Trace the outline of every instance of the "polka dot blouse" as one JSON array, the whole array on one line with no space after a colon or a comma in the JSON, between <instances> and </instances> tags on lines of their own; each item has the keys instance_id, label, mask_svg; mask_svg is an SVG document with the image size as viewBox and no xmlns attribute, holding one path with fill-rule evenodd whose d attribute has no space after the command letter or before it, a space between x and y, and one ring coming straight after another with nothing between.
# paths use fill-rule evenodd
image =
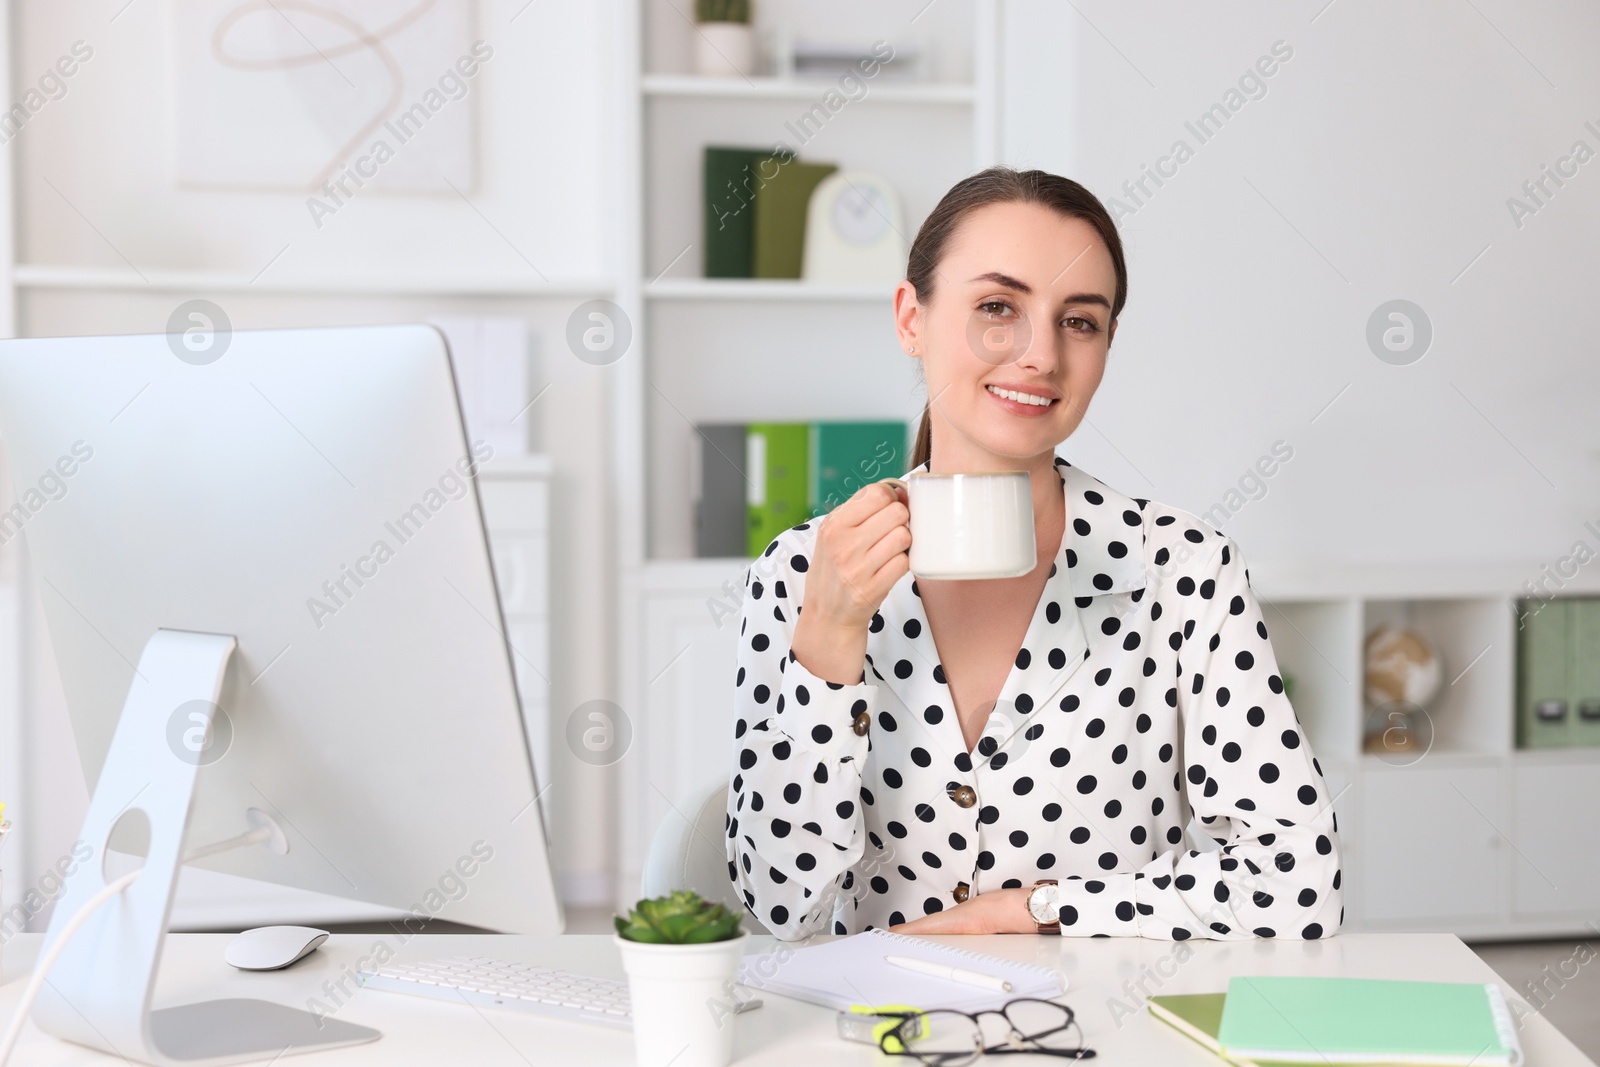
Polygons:
<instances>
[{"instance_id":1,"label":"polka dot blouse","mask_svg":"<svg viewBox=\"0 0 1600 1067\"><path fill-rule=\"evenodd\" d=\"M843 684L814 677L790 651L817 523L799 525L778 536L746 573L737 663L733 774L725 823L729 875L749 910L781 940L886 927L953 906L974 894L1056 878L1062 885L1061 934L1165 938L1327 937L1343 922L1337 826L1324 777L1288 699L1243 558L1233 540L1189 512L1124 495L1057 456L1069 525L1024 639L977 745L968 751L913 575L902 576L873 617L860 683ZM1192 813L1199 836L1185 841Z\"/></svg>"}]
</instances>

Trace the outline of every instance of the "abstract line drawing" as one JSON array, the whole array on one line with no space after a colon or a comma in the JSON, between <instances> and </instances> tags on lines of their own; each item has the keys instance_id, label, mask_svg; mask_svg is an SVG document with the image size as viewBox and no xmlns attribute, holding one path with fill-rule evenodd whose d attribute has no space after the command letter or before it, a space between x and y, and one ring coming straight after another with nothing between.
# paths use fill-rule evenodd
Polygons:
<instances>
[{"instance_id":1,"label":"abstract line drawing","mask_svg":"<svg viewBox=\"0 0 1600 1067\"><path fill-rule=\"evenodd\" d=\"M418 101L470 47L468 0L180 0L175 4L178 51L178 178L184 184L241 188L316 190L337 177L350 161L369 149L386 123ZM390 190L446 191L471 186L473 101L461 98L391 165L385 165L383 187Z\"/></svg>"}]
</instances>

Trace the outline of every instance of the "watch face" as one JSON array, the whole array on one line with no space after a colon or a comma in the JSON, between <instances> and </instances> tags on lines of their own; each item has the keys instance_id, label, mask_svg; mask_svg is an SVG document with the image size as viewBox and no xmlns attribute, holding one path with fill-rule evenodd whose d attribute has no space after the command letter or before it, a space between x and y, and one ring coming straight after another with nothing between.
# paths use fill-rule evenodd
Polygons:
<instances>
[{"instance_id":1,"label":"watch face","mask_svg":"<svg viewBox=\"0 0 1600 1067\"><path fill-rule=\"evenodd\" d=\"M1038 923L1049 923L1057 920L1058 914L1057 904L1059 893L1059 886L1051 884L1038 886L1030 895L1028 899L1030 913Z\"/></svg>"},{"instance_id":2,"label":"watch face","mask_svg":"<svg viewBox=\"0 0 1600 1067\"><path fill-rule=\"evenodd\" d=\"M889 228L887 199L879 189L869 184L857 183L841 190L834 199L831 212L834 228L842 239L852 245L867 245L876 242Z\"/></svg>"}]
</instances>

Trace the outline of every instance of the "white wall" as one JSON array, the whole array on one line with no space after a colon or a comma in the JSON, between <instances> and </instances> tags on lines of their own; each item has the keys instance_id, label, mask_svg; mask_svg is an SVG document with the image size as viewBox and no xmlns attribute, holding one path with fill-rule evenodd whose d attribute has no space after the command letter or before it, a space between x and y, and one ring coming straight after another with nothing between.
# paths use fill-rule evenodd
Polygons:
<instances>
[{"instance_id":1,"label":"white wall","mask_svg":"<svg viewBox=\"0 0 1600 1067\"><path fill-rule=\"evenodd\" d=\"M1599 153L1598 69L1587 46L1600 34L1600 11L1575 2L1339 2L1131 5L1085 0L1072 8L1045 0L1008 0L1007 159L1020 165L1062 166L1102 197L1129 199L1119 188L1183 137L1198 151L1121 225L1130 265L1130 294L1100 393L1063 453L1126 491L1205 512L1280 438L1295 454L1224 528L1240 540L1256 578L1379 562L1422 570L1452 562L1537 567L1567 553L1600 494L1600 424L1592 413L1600 385L1591 315L1600 214L1600 159L1590 163L1518 230L1505 201L1580 138ZM1365 344L1366 319L1379 304L1400 297L1423 306L1436 331L1431 351L1410 367L1382 364ZM1201 145L1184 127L1225 93L1279 39L1294 53L1209 143ZM1075 111L1062 108L1061 72L1074 68Z\"/></svg>"},{"instance_id":2,"label":"white wall","mask_svg":"<svg viewBox=\"0 0 1600 1067\"><path fill-rule=\"evenodd\" d=\"M318 230L300 195L182 190L174 186L170 2L78 4L20 3L13 18L13 82L24 87L80 38L95 54L68 83L68 93L36 114L7 148L17 184L17 256L23 263L102 268L130 281L129 289L31 289L18 301L19 334L36 336L161 331L175 305L197 294L217 301L237 328L414 321L446 311L518 314L529 320L532 390L551 386L528 416L530 449L552 456L552 711L557 736L571 708L611 692L612 569L606 486L598 480L608 448L607 401L614 371L581 363L565 347L566 318L581 300L606 293L612 241L607 212L609 9L601 4L561 5L488 0L475 3L475 33L495 48L467 96L478 109L478 180L468 205L455 195L408 197L364 192ZM11 815L29 821L25 855L9 855L7 900L38 870L71 848L87 799L42 618L25 583L24 693L29 791L12 800ZM606 772L567 758L565 744L554 745L554 858L565 896L590 900L607 899L613 815ZM158 287L165 271L206 271L253 277L288 245L257 286L179 291ZM519 290L508 296L416 295L432 286L455 292ZM15 549L0 550L0 576L16 574Z\"/></svg>"},{"instance_id":3,"label":"white wall","mask_svg":"<svg viewBox=\"0 0 1600 1067\"><path fill-rule=\"evenodd\" d=\"M416 197L364 191L318 229L302 195L178 189L175 180L172 0L140 0L109 21L126 0L98 4L20 4L12 73L20 92L80 38L95 50L60 100L49 104L22 130L17 180L20 257L26 262L94 265L125 271L170 268L203 267L254 275L288 244L270 277L492 277L528 282L603 277L607 261L604 111L608 51L606 4L526 5L526 0L478 0L474 36L494 48L465 98L478 108L478 183L470 206L453 193Z\"/></svg>"}]
</instances>

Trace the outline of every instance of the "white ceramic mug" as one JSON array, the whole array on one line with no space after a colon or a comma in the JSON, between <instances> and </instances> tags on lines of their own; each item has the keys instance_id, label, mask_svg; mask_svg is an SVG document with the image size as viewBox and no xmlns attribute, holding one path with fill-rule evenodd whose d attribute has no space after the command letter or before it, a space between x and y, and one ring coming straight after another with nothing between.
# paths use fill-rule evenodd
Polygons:
<instances>
[{"instance_id":1,"label":"white ceramic mug","mask_svg":"<svg viewBox=\"0 0 1600 1067\"><path fill-rule=\"evenodd\" d=\"M1026 471L959 473L930 473L918 471L903 479L884 479L907 489L911 533L910 568L915 577L931 579L981 579L1015 577L1031 572L1037 564L1030 477Z\"/></svg>"}]
</instances>

